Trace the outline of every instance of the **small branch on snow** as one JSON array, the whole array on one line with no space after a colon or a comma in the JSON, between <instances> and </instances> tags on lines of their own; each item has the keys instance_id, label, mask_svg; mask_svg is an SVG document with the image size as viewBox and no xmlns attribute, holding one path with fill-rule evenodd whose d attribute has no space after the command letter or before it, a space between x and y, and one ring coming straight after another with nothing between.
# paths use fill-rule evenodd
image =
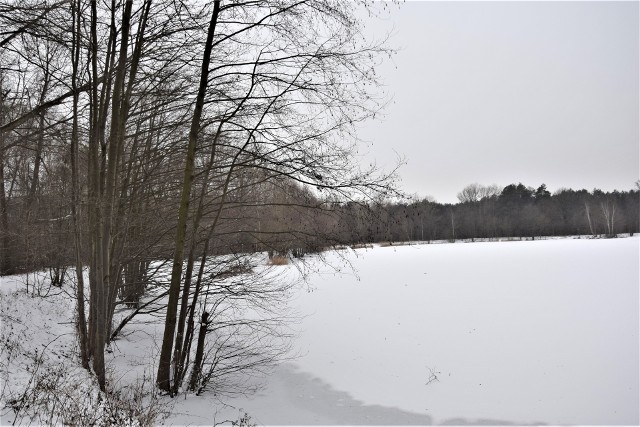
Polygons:
<instances>
[{"instance_id":1,"label":"small branch on snow","mask_svg":"<svg viewBox=\"0 0 640 427\"><path fill-rule=\"evenodd\" d=\"M434 382L439 382L439 379L437 375L441 374L441 372L434 371L432 368L428 368L429 372L429 376L426 384L424 385L428 385Z\"/></svg>"}]
</instances>

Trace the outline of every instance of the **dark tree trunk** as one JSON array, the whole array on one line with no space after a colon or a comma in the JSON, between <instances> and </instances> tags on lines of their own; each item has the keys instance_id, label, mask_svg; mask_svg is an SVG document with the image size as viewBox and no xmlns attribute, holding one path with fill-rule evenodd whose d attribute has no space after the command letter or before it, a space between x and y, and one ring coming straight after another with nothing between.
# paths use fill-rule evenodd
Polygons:
<instances>
[{"instance_id":1,"label":"dark tree trunk","mask_svg":"<svg viewBox=\"0 0 640 427\"><path fill-rule=\"evenodd\" d=\"M220 8L220 0L215 0L203 56L200 80L196 102L189 135L189 140L185 165L175 244L174 260L172 270L168 304L166 313L165 326L157 377L157 383L160 389L171 393L170 374L177 314L177 309L180 293L180 286L184 254L187 219L189 208L189 201L194 174L194 166L196 147L209 73L209 67L214 35Z\"/></svg>"},{"instance_id":2,"label":"dark tree trunk","mask_svg":"<svg viewBox=\"0 0 640 427\"><path fill-rule=\"evenodd\" d=\"M189 389L194 391L198 388L198 384L200 381L202 370L202 366L204 355L204 350L205 340L208 326L208 322L209 312L204 311L201 318L201 322L197 345L194 363L190 381Z\"/></svg>"},{"instance_id":3,"label":"dark tree trunk","mask_svg":"<svg viewBox=\"0 0 640 427\"><path fill-rule=\"evenodd\" d=\"M0 275L7 275L15 273L13 258L14 254L11 245L11 239L9 233L8 208L7 203L7 198L5 189L4 152L4 134L0 133L0 219ZM0 98L0 121L2 120L3 114L3 99Z\"/></svg>"}]
</instances>

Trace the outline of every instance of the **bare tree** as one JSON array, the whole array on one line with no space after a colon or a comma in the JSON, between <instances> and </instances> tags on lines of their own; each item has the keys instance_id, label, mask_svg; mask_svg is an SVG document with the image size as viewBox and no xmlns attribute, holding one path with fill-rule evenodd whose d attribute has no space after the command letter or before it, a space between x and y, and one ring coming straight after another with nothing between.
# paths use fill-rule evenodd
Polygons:
<instances>
[{"instance_id":1,"label":"bare tree","mask_svg":"<svg viewBox=\"0 0 640 427\"><path fill-rule=\"evenodd\" d=\"M174 394L190 371L198 389L215 377L215 351L222 330L229 331L229 337L242 333L206 301L214 295L226 304L242 293L253 304L260 304L260 289L224 285L224 275L211 278L211 255L266 249L297 257L328 242L341 203L364 203L393 193L392 176L355 167L355 124L375 114L385 101L376 94L376 58L389 52L379 44L365 42L351 4L323 0L191 3L142 0L99 2L94 0L50 3L36 0L22 6L12 0L0 3L2 30L0 37L0 174L4 184L0 192L2 273L15 272L16 244L26 253L41 253L31 267L45 265L56 253L42 251L48 242L74 239L73 250L59 252L56 264L75 265L80 359L96 373L100 387L106 389L104 348L124 325L114 328L113 319L118 306L137 310L144 306L151 261L173 259L172 274L168 289L164 336L157 381L160 388ZM82 269L89 267L88 296ZM11 231L14 222L32 234ZM194 323L208 312L199 333ZM198 362L190 362L195 339ZM241 365L251 370L255 365L257 359ZM410 223L405 221L404 235L410 236ZM49 236L47 241L34 238L37 233Z\"/></svg>"},{"instance_id":2,"label":"bare tree","mask_svg":"<svg viewBox=\"0 0 640 427\"><path fill-rule=\"evenodd\" d=\"M591 214L591 209L589 204L585 199L584 204L584 208L588 223L590 232L591 235L595 237L596 233L594 228L592 219Z\"/></svg>"},{"instance_id":3,"label":"bare tree","mask_svg":"<svg viewBox=\"0 0 640 427\"><path fill-rule=\"evenodd\" d=\"M157 378L160 388L175 395L184 371L181 362L190 343L183 340L194 257L189 255L186 280L181 288L184 251L187 241L187 221L198 142L198 131L209 122L218 127L211 140L212 160L204 171L208 181L217 185L211 195L211 215L203 224L206 231L205 247L213 233L225 235L224 227L238 225L237 217L228 219L223 214L242 211L248 187L246 170L263 171L262 175L252 175L263 181L291 180L318 190L349 197L355 192L366 195L389 189L387 177L375 177L373 171L358 172L353 166L351 149L332 141L331 137L348 131L353 123L373 113L370 106L356 100L364 94L356 83L375 78L361 61L379 50L376 46L353 49L351 34L357 36L349 16L349 8L322 2L293 2L220 5L215 1L202 63L199 89L191 127L180 207L165 331ZM190 230L191 239L196 238L201 215L200 203ZM303 18L323 23L315 30L312 25L300 25ZM242 24L225 21L235 14L243 17ZM279 235L294 234L290 230L270 231ZM173 379L169 376L172 357L175 366ZM282 206L275 208L279 217L286 213ZM236 39L248 40L246 45L238 45ZM207 81L217 83L208 91ZM229 232L237 234L242 232L237 228ZM208 69L212 60L218 65ZM203 251L201 266L207 256ZM181 299L181 308L178 314L178 303Z\"/></svg>"},{"instance_id":4,"label":"bare tree","mask_svg":"<svg viewBox=\"0 0 640 427\"><path fill-rule=\"evenodd\" d=\"M170 369L174 338L175 328L184 254L187 220L192 184L194 176L193 172L197 139L200 129L202 112L208 81L211 53L213 46L213 37L215 33L220 7L220 0L215 0L207 35L207 39L204 50L201 68L200 81L189 137L189 142L187 150L177 229L168 305L166 314L165 327L157 377L156 381L160 389L167 391L171 391L170 376Z\"/></svg>"},{"instance_id":5,"label":"bare tree","mask_svg":"<svg viewBox=\"0 0 640 427\"><path fill-rule=\"evenodd\" d=\"M614 200L609 196L600 202L600 205L607 232L607 237L615 237L615 226L614 228L615 221L616 205Z\"/></svg>"},{"instance_id":6,"label":"bare tree","mask_svg":"<svg viewBox=\"0 0 640 427\"><path fill-rule=\"evenodd\" d=\"M484 186L477 183L473 183L465 187L457 196L460 203L476 202L486 198L497 196L501 193L501 189L495 184Z\"/></svg>"}]
</instances>

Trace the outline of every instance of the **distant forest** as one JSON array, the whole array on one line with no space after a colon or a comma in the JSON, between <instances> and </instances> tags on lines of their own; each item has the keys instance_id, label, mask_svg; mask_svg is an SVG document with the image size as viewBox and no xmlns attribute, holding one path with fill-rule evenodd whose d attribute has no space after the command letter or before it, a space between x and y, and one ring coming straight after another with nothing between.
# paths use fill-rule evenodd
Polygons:
<instances>
[{"instance_id":1,"label":"distant forest","mask_svg":"<svg viewBox=\"0 0 640 427\"><path fill-rule=\"evenodd\" d=\"M373 209L372 221L362 220L368 216L362 212L362 207L354 205L349 206L353 213L345 216L345 233L350 233L350 242L409 241L421 241L508 237L533 238L540 236L588 235L604 237L613 237L621 233L636 233L640 229L639 198L639 185L635 190L606 192L596 189L590 192L586 190L561 189L552 194L547 189L545 183L534 189L520 183L509 185L503 188L473 184L466 187L458 194L459 204L445 204L426 199L405 203L393 203L381 205Z\"/></svg>"}]
</instances>

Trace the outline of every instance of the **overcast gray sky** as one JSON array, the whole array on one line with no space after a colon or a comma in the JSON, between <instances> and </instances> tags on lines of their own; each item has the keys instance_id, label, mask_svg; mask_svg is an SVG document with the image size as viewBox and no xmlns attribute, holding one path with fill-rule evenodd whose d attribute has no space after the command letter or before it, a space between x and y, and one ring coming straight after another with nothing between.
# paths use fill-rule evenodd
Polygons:
<instances>
[{"instance_id":1,"label":"overcast gray sky","mask_svg":"<svg viewBox=\"0 0 640 427\"><path fill-rule=\"evenodd\" d=\"M395 102L388 107L385 119L369 123L360 130L359 135L372 143L371 151L380 165L390 164L396 152L406 157L407 163L400 171L404 190L422 196L431 195L439 202L455 202L457 193L469 183L506 185L519 182L536 187L544 182L552 192L562 187L628 191L639 177L639 2L412 2L392 6L383 21L367 20L367 31L377 35L395 27L391 44L400 48L392 63L385 63L379 70Z\"/></svg>"}]
</instances>

